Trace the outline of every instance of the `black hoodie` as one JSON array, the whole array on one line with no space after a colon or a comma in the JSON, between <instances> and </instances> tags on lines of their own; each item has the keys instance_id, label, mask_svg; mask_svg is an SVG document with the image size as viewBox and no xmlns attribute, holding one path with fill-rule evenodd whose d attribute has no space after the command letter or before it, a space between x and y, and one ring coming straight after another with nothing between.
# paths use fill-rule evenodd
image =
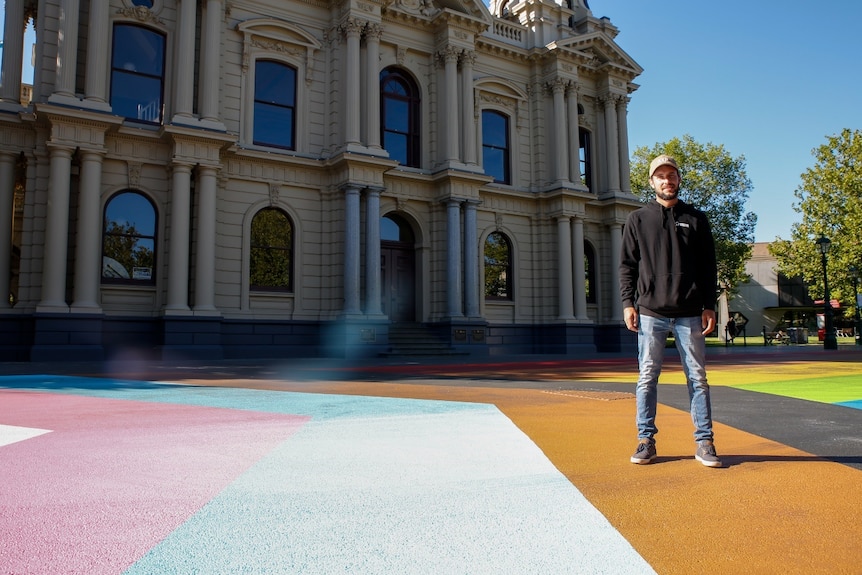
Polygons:
<instances>
[{"instance_id":1,"label":"black hoodie","mask_svg":"<svg viewBox=\"0 0 862 575\"><path fill-rule=\"evenodd\" d=\"M699 317L704 309L714 310L716 305L717 271L714 241L708 220L705 213L679 200L673 207L666 208L654 200L628 215L623 232L620 269L620 293L624 307L637 307L641 314L663 317Z\"/></svg>"}]
</instances>

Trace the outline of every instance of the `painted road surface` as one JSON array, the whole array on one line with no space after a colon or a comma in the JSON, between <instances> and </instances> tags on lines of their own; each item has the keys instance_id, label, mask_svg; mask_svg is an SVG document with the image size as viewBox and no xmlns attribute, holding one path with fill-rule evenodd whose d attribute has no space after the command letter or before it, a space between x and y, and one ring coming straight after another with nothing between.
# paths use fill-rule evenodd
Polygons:
<instances>
[{"instance_id":1,"label":"painted road surface","mask_svg":"<svg viewBox=\"0 0 862 575\"><path fill-rule=\"evenodd\" d=\"M656 572L524 432L495 406L484 403L171 385L53 376L0 376L0 532L0 572L14 574L238 574L425 573L646 574Z\"/></svg>"}]
</instances>

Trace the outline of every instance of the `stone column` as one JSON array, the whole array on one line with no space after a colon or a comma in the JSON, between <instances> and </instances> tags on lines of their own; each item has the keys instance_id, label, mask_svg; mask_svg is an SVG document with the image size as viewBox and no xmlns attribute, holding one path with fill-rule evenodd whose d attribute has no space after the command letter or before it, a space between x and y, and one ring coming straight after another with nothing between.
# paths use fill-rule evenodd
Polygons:
<instances>
[{"instance_id":1,"label":"stone column","mask_svg":"<svg viewBox=\"0 0 862 575\"><path fill-rule=\"evenodd\" d=\"M572 224L572 229L573 233L572 242L572 247L574 266L573 272L574 304L575 318L578 320L588 320L587 308L586 285L586 275L584 235L584 223L583 219L579 217L574 217Z\"/></svg>"},{"instance_id":2,"label":"stone column","mask_svg":"<svg viewBox=\"0 0 862 575\"><path fill-rule=\"evenodd\" d=\"M109 74L108 65L108 43L111 32L111 28L109 16L109 0L90 0L89 15L87 54L87 64L85 90L85 100L92 104L103 105L107 104L107 91L106 80Z\"/></svg>"},{"instance_id":3,"label":"stone column","mask_svg":"<svg viewBox=\"0 0 862 575\"><path fill-rule=\"evenodd\" d=\"M354 19L349 19L342 27L346 37L346 49L344 63L346 70L345 85L345 144L360 144L360 115L361 105L360 76L360 38L364 25L361 21Z\"/></svg>"},{"instance_id":4,"label":"stone column","mask_svg":"<svg viewBox=\"0 0 862 575\"><path fill-rule=\"evenodd\" d=\"M188 311L189 265L190 256L189 250L191 203L191 194L190 190L192 165L176 163L172 165L172 188L170 194L170 241L168 253L168 266L166 311Z\"/></svg>"},{"instance_id":5,"label":"stone column","mask_svg":"<svg viewBox=\"0 0 862 575\"><path fill-rule=\"evenodd\" d=\"M554 144L555 170L555 180L558 182L565 182L569 180L568 174L569 158L567 141L568 135L566 112L564 97L566 86L566 82L558 78L551 85L553 101Z\"/></svg>"},{"instance_id":6,"label":"stone column","mask_svg":"<svg viewBox=\"0 0 862 575\"><path fill-rule=\"evenodd\" d=\"M48 197L45 227L45 235L42 268L42 289L41 300L37 307L37 311L55 312L69 310L65 299L66 285L70 185L72 148L49 144L50 153L50 176L48 188Z\"/></svg>"},{"instance_id":7,"label":"stone column","mask_svg":"<svg viewBox=\"0 0 862 575\"><path fill-rule=\"evenodd\" d=\"M103 152L81 151L80 182L78 200L78 216L76 236L73 303L71 307L73 311L100 312L99 297L99 289L101 273L101 187Z\"/></svg>"},{"instance_id":8,"label":"stone column","mask_svg":"<svg viewBox=\"0 0 862 575\"><path fill-rule=\"evenodd\" d=\"M455 162L460 161L459 140L459 123L460 119L458 101L458 72L457 68L460 51L452 46L448 46L443 50L444 68L444 101L446 122L445 133L445 160Z\"/></svg>"},{"instance_id":9,"label":"stone column","mask_svg":"<svg viewBox=\"0 0 862 575\"><path fill-rule=\"evenodd\" d=\"M174 77L174 118L183 118L187 120L193 118L193 99L195 52L196 6L196 0L179 0L180 4L179 27L179 32L176 37L176 73Z\"/></svg>"},{"instance_id":10,"label":"stone column","mask_svg":"<svg viewBox=\"0 0 862 575\"><path fill-rule=\"evenodd\" d=\"M477 165L477 141L474 94L473 77L473 67L476 57L475 53L466 51L461 55L462 69L462 103L461 107L463 116L462 120L464 144L464 163L471 165Z\"/></svg>"},{"instance_id":11,"label":"stone column","mask_svg":"<svg viewBox=\"0 0 862 575\"><path fill-rule=\"evenodd\" d=\"M14 209L15 165L18 158L15 154L8 152L0 152L0 215L0 265L0 309L5 309L10 307L9 297L11 285L11 276L10 272L12 245L12 232Z\"/></svg>"},{"instance_id":12,"label":"stone column","mask_svg":"<svg viewBox=\"0 0 862 575\"><path fill-rule=\"evenodd\" d=\"M460 214L460 200L452 198L447 201L447 313L450 318L463 317L461 305L461 283L462 279L461 268L461 237Z\"/></svg>"},{"instance_id":13,"label":"stone column","mask_svg":"<svg viewBox=\"0 0 862 575\"><path fill-rule=\"evenodd\" d=\"M5 2L4 40L2 54L2 69L0 69L0 101L20 105L22 69L24 34L25 25L24 16L24 4L21 0Z\"/></svg>"},{"instance_id":14,"label":"stone column","mask_svg":"<svg viewBox=\"0 0 862 575\"><path fill-rule=\"evenodd\" d=\"M615 223L610 225L611 270L611 290L610 292L612 305L611 308L611 319L615 321L623 321L623 315L622 304L619 291L619 284L620 280L619 269L621 261L622 231L623 224Z\"/></svg>"},{"instance_id":15,"label":"stone column","mask_svg":"<svg viewBox=\"0 0 862 575\"><path fill-rule=\"evenodd\" d=\"M367 132L365 141L368 148L381 149L380 132L380 86L379 53L380 41L383 31L382 24L369 24L366 30L366 71L367 75L366 82L366 128Z\"/></svg>"},{"instance_id":16,"label":"stone column","mask_svg":"<svg viewBox=\"0 0 862 575\"><path fill-rule=\"evenodd\" d=\"M627 124L627 107L628 97L620 96L617 107L619 148L620 166L620 176L621 190L627 193L631 193L631 182Z\"/></svg>"},{"instance_id":17,"label":"stone column","mask_svg":"<svg viewBox=\"0 0 862 575\"><path fill-rule=\"evenodd\" d=\"M569 216L558 216L557 220L558 228L558 278L559 320L570 320L574 318L573 311L573 292L571 223Z\"/></svg>"},{"instance_id":18,"label":"stone column","mask_svg":"<svg viewBox=\"0 0 862 575\"><path fill-rule=\"evenodd\" d=\"M620 191L620 167L616 105L616 99L614 95L608 95L601 98L604 108L605 126L606 148L607 172L608 177L607 192L614 193Z\"/></svg>"},{"instance_id":19,"label":"stone column","mask_svg":"<svg viewBox=\"0 0 862 575\"><path fill-rule=\"evenodd\" d=\"M59 96L71 98L75 98L76 63L77 59L77 43L79 35L78 25L80 8L78 0L61 0L60 8L56 68L56 76L54 94Z\"/></svg>"},{"instance_id":20,"label":"stone column","mask_svg":"<svg viewBox=\"0 0 862 575\"><path fill-rule=\"evenodd\" d=\"M580 146L577 84L571 83L567 86L566 93L567 115L568 137L568 167L571 181L580 185L582 180L582 175L580 171L580 159L579 152Z\"/></svg>"},{"instance_id":21,"label":"stone column","mask_svg":"<svg viewBox=\"0 0 862 575\"><path fill-rule=\"evenodd\" d=\"M348 185L345 189L345 225L344 248L344 305L343 314L348 315L361 315L360 300L360 244L361 240L360 227L360 189L354 185Z\"/></svg>"},{"instance_id":22,"label":"stone column","mask_svg":"<svg viewBox=\"0 0 862 575\"><path fill-rule=\"evenodd\" d=\"M195 299L194 312L212 312L217 310L214 304L215 288L215 271L217 192L217 177L215 168L208 166L199 166L198 193L196 245L195 278Z\"/></svg>"},{"instance_id":23,"label":"stone column","mask_svg":"<svg viewBox=\"0 0 862 575\"><path fill-rule=\"evenodd\" d=\"M480 316L479 305L479 254L477 220L477 200L468 200L465 204L464 227L464 260L465 310L467 318L475 318Z\"/></svg>"},{"instance_id":24,"label":"stone column","mask_svg":"<svg viewBox=\"0 0 862 575\"><path fill-rule=\"evenodd\" d=\"M221 29L223 13L222 0L207 0L204 24L204 32L201 45L201 51L203 63L200 83L202 87L200 115L201 119L213 122L219 122L219 97L220 87L219 68L221 60Z\"/></svg>"},{"instance_id":25,"label":"stone column","mask_svg":"<svg viewBox=\"0 0 862 575\"><path fill-rule=\"evenodd\" d=\"M380 189L369 188L366 193L366 297L365 314L370 315L382 315L381 288L380 201Z\"/></svg>"}]
</instances>

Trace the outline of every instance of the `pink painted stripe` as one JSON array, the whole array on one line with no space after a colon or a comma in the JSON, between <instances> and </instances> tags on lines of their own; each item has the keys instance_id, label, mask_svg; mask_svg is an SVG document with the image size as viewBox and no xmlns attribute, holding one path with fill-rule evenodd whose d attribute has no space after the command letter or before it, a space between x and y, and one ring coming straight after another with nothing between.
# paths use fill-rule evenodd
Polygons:
<instances>
[{"instance_id":1,"label":"pink painted stripe","mask_svg":"<svg viewBox=\"0 0 862 575\"><path fill-rule=\"evenodd\" d=\"M52 432L0 448L0 571L4 573L92 575L121 573L262 457L300 428L310 418L297 416L230 409L118 400L36 392L0 391L0 423L54 430Z\"/></svg>"}]
</instances>

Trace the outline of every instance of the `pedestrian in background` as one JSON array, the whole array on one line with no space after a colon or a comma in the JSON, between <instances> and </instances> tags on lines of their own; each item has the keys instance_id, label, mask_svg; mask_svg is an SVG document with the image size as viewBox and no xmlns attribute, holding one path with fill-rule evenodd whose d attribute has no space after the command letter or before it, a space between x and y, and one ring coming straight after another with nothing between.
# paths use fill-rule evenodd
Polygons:
<instances>
[{"instance_id":1,"label":"pedestrian in background","mask_svg":"<svg viewBox=\"0 0 862 575\"><path fill-rule=\"evenodd\" d=\"M655 198L628 216L623 232L620 271L620 290L626 327L638 334L639 375L636 391L638 446L630 461L637 464L649 464L656 458L656 433L657 388L668 335L673 333L687 383L696 445L695 458L707 467L721 467L714 445L710 392L705 369L705 336L716 328L717 268L713 235L706 214L678 199L681 177L676 159L662 154L652 160L649 169L649 182L655 193Z\"/></svg>"}]
</instances>

